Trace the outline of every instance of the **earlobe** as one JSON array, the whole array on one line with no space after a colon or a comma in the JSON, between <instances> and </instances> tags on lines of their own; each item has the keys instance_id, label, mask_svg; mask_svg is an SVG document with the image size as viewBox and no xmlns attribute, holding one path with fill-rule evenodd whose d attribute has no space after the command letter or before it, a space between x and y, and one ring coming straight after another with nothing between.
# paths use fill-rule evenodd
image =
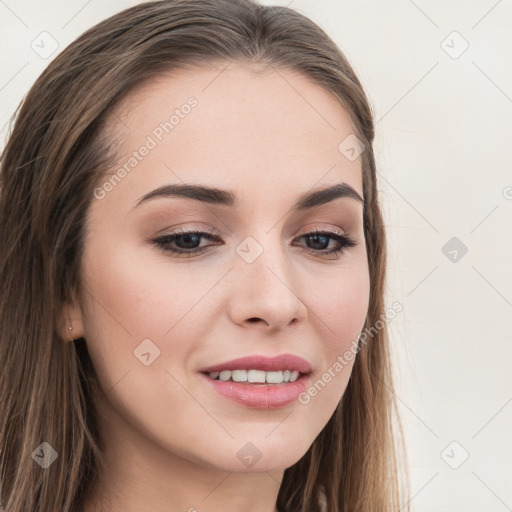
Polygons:
<instances>
[{"instance_id":1,"label":"earlobe","mask_svg":"<svg viewBox=\"0 0 512 512\"><path fill-rule=\"evenodd\" d=\"M68 304L63 307L59 329L59 332L63 340L70 342L74 341L84 336L84 332L81 311L76 307Z\"/></svg>"}]
</instances>

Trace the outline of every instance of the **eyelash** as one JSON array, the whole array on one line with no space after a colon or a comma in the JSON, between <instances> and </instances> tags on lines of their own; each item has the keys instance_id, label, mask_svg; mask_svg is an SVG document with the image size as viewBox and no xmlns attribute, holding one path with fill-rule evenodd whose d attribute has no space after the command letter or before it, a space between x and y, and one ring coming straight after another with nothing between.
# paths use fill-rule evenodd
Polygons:
<instances>
[{"instance_id":1,"label":"eyelash","mask_svg":"<svg viewBox=\"0 0 512 512\"><path fill-rule=\"evenodd\" d=\"M166 254L169 253L176 255L181 255L187 257L197 253L203 253L209 246L192 249L174 249L168 248L169 244L182 237L187 236L199 236L211 240L220 241L220 237L216 235L214 229L206 232L198 231L189 231L179 229L174 232L159 238L152 240L155 245ZM298 239L317 236L326 236L342 244L340 248L324 252L312 249L306 249L306 252L315 255L341 256L346 248L354 247L358 244L349 235L317 229L298 237Z\"/></svg>"}]
</instances>

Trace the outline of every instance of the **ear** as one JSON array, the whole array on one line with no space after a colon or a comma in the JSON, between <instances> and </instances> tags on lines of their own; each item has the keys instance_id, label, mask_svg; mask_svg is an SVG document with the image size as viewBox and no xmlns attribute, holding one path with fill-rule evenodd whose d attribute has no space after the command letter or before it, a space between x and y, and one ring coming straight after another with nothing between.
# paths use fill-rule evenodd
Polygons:
<instances>
[{"instance_id":1,"label":"ear","mask_svg":"<svg viewBox=\"0 0 512 512\"><path fill-rule=\"evenodd\" d=\"M73 304L65 304L62 308L59 321L58 331L63 340L71 342L84 336L83 320L81 310Z\"/></svg>"}]
</instances>

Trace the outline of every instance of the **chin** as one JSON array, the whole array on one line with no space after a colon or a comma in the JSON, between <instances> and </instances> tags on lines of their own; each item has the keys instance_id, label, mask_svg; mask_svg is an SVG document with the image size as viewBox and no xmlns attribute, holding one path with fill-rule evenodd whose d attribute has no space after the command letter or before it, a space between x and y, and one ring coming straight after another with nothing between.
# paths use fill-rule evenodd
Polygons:
<instances>
[{"instance_id":1,"label":"chin","mask_svg":"<svg viewBox=\"0 0 512 512\"><path fill-rule=\"evenodd\" d=\"M308 450L315 439L310 440L284 439L282 433L271 440L273 434L266 438L267 433L263 433L259 436L254 436L252 441L248 440L243 442L235 441L232 448L216 451L209 463L224 471L243 473L278 471L283 471L298 462Z\"/></svg>"}]
</instances>

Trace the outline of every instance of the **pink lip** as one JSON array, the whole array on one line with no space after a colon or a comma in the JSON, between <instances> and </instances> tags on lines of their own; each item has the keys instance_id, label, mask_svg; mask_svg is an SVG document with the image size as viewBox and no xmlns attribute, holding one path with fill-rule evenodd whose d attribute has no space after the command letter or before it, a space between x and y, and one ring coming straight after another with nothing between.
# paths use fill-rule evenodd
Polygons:
<instances>
[{"instance_id":1,"label":"pink lip","mask_svg":"<svg viewBox=\"0 0 512 512\"><path fill-rule=\"evenodd\" d=\"M300 357L289 354L284 354L274 357L269 357L258 355L239 358L198 370L201 372L208 373L225 370L231 370L252 369L265 371L294 370L304 374L311 372L311 366L309 362Z\"/></svg>"},{"instance_id":2,"label":"pink lip","mask_svg":"<svg viewBox=\"0 0 512 512\"><path fill-rule=\"evenodd\" d=\"M200 374L200 377L216 391L223 396L248 407L259 409L276 409L290 404L297 400L300 394L306 391L310 376L308 375L301 375L295 382L291 382L278 384L254 384L226 381L213 380L206 374Z\"/></svg>"},{"instance_id":3,"label":"pink lip","mask_svg":"<svg viewBox=\"0 0 512 512\"><path fill-rule=\"evenodd\" d=\"M259 409L274 409L286 406L297 400L299 395L306 390L310 378L311 366L309 362L300 357L289 354L284 354L276 357L252 356L240 358L201 369L201 378L217 392L223 396L248 407ZM209 377L208 373L226 370L236 370L249 369L266 371L293 370L302 373L296 381L278 384L250 383L214 380Z\"/></svg>"}]
</instances>

